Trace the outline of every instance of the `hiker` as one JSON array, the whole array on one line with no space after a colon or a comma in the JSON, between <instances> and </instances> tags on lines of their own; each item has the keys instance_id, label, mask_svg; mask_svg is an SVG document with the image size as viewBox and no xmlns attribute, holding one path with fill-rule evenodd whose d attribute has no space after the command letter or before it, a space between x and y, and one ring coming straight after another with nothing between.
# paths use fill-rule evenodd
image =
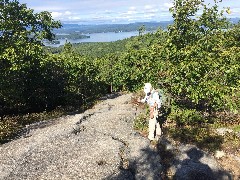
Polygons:
<instances>
[{"instance_id":1,"label":"hiker","mask_svg":"<svg viewBox=\"0 0 240 180\"><path fill-rule=\"evenodd\" d=\"M143 103L148 103L150 110L149 126L149 130L148 139L151 141L158 140L160 137L162 132L161 129L160 124L157 120L158 114L158 109L160 109L161 105L161 99L159 98L159 94L157 90L156 92L150 83L145 83L144 89L145 95L145 97L140 101Z\"/></svg>"}]
</instances>

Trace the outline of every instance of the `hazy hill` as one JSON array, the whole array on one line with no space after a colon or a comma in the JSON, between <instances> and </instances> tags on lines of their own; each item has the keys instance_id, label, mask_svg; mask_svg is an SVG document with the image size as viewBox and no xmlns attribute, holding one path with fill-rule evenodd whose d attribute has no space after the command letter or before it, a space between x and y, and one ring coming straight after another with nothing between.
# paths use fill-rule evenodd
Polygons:
<instances>
[{"instance_id":1,"label":"hazy hill","mask_svg":"<svg viewBox=\"0 0 240 180\"><path fill-rule=\"evenodd\" d=\"M99 33L114 32L123 32L138 31L139 28L144 25L146 30L149 31L153 31L158 29L159 28L166 29L168 25L172 24L174 22L172 21L163 21L159 22L141 22L126 24L108 24L90 25L70 24L66 24L64 23L62 28L53 31L57 34L71 34L75 32L83 34ZM235 24L239 22L240 20L240 18L232 18L228 20Z\"/></svg>"},{"instance_id":2,"label":"hazy hill","mask_svg":"<svg viewBox=\"0 0 240 180\"><path fill-rule=\"evenodd\" d=\"M236 23L240 22L240 18L236 18L238 17L234 18L230 18L230 22L235 23L233 24L238 24Z\"/></svg>"},{"instance_id":3,"label":"hazy hill","mask_svg":"<svg viewBox=\"0 0 240 180\"><path fill-rule=\"evenodd\" d=\"M137 31L139 28L140 27L144 25L147 31L152 31L157 29L161 27L161 28L165 29L168 25L172 23L172 21L164 21L160 22L143 22L139 23L121 24L110 24L92 25L87 25L69 24L63 24L63 26L61 29L55 30L55 33L65 33L79 32L83 34L93 33L112 32L124 32Z\"/></svg>"}]
</instances>

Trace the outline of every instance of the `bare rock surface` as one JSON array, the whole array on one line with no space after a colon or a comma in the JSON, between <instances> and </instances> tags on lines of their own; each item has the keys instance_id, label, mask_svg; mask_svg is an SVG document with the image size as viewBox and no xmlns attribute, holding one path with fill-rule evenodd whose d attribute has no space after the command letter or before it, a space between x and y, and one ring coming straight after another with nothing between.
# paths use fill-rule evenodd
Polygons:
<instances>
[{"instance_id":1,"label":"bare rock surface","mask_svg":"<svg viewBox=\"0 0 240 180\"><path fill-rule=\"evenodd\" d=\"M0 146L0 179L13 180L23 179L28 180L44 179L48 180L53 179L77 179L85 180L89 179L93 180L106 179L160 179L161 168L160 158L156 150L150 148L148 140L133 130L133 124L134 118L139 112L135 109L130 102L132 94L120 95L116 94L104 98L97 105L81 114L70 115L65 117L60 118L53 123L41 128L35 128L28 130L28 134L10 142Z\"/></svg>"},{"instance_id":2,"label":"bare rock surface","mask_svg":"<svg viewBox=\"0 0 240 180\"><path fill-rule=\"evenodd\" d=\"M162 137L158 144L161 155L163 152L169 156L170 162L168 165L168 173L171 174L173 179L180 180L229 180L234 179L230 172L228 172L222 168L213 156L206 152L200 149L193 145L187 144L182 144L174 143L173 140L167 137Z\"/></svg>"},{"instance_id":3,"label":"bare rock surface","mask_svg":"<svg viewBox=\"0 0 240 180\"><path fill-rule=\"evenodd\" d=\"M161 162L167 160L166 155L170 156L168 167L173 179L183 180L200 179L225 179L232 179L231 174L223 170L214 158L205 152L191 145L181 144L177 144L166 138L162 137L159 142L156 149L151 148L148 139L142 136L133 129L134 118L140 113L131 103L132 94L113 94L102 98L97 105L81 114L69 115L50 122L46 122L36 123L26 127L19 138L0 146L0 180L64 180L89 180L111 179L118 180L153 180L164 179L163 175L167 168Z\"/></svg>"}]
</instances>

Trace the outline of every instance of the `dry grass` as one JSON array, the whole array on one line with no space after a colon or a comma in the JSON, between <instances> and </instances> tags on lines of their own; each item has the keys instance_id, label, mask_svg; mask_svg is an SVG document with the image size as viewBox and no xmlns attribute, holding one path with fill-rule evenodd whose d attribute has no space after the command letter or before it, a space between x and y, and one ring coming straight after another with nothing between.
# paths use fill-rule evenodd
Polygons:
<instances>
[{"instance_id":1,"label":"dry grass","mask_svg":"<svg viewBox=\"0 0 240 180\"><path fill-rule=\"evenodd\" d=\"M50 112L34 113L22 115L8 116L3 117L0 122L0 144L2 144L10 141L16 137L21 129L27 125L38 122L46 121L51 120L55 118L60 117L65 114L65 111L62 109L57 109L55 110Z\"/></svg>"}]
</instances>

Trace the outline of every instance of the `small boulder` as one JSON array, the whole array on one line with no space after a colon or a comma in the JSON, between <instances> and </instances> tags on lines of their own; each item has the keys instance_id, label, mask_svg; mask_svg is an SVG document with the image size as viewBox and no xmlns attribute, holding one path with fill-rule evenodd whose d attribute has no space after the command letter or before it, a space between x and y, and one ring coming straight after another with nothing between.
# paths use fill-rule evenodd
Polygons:
<instances>
[{"instance_id":1,"label":"small boulder","mask_svg":"<svg viewBox=\"0 0 240 180\"><path fill-rule=\"evenodd\" d=\"M214 155L217 159L219 159L225 156L226 155L224 151L221 151L217 150Z\"/></svg>"},{"instance_id":2,"label":"small boulder","mask_svg":"<svg viewBox=\"0 0 240 180\"><path fill-rule=\"evenodd\" d=\"M217 134L223 136L227 133L231 133L234 131L232 129L226 128L217 128L216 131Z\"/></svg>"}]
</instances>

